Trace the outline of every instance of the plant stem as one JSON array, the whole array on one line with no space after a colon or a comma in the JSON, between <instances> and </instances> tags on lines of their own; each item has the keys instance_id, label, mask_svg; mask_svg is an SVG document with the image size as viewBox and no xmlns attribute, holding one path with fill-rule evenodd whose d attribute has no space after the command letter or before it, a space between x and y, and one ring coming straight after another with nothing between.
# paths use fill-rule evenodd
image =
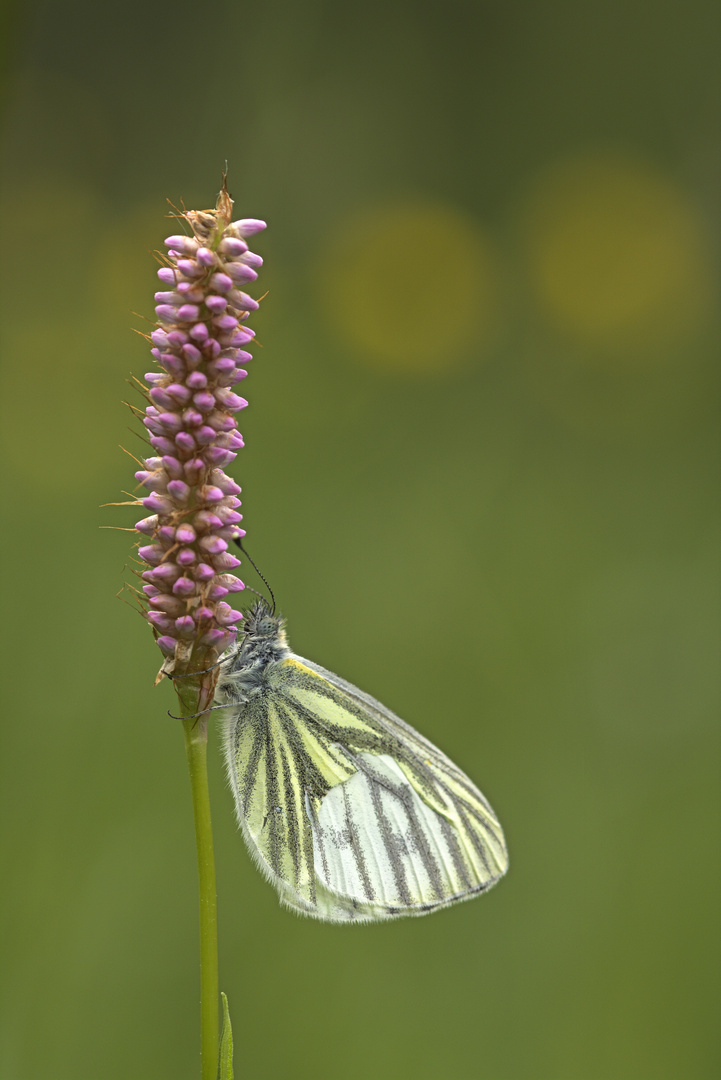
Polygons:
<instances>
[{"instance_id":1,"label":"plant stem","mask_svg":"<svg viewBox=\"0 0 721 1080\"><path fill-rule=\"evenodd\" d=\"M216 1080L219 1050L219 996L216 880L207 772L207 716L183 720L187 758L190 776L197 848L199 888L200 954L201 982L201 1080Z\"/></svg>"}]
</instances>

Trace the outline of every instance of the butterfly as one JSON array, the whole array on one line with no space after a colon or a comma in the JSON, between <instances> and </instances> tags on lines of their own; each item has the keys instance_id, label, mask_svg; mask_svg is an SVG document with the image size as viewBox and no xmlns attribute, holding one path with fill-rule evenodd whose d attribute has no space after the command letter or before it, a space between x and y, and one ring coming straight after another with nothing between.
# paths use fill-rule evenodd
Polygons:
<instances>
[{"instance_id":1,"label":"butterfly","mask_svg":"<svg viewBox=\"0 0 721 1080\"><path fill-rule=\"evenodd\" d=\"M487 891L507 871L508 859L503 833L492 808L470 779L429 741L376 700L329 671L290 651L283 622L261 599L247 616L242 639L224 655L215 695L215 706L223 706L226 765L241 829L255 863L278 890L282 904L299 913L330 922L366 922L427 913Z\"/></svg>"}]
</instances>

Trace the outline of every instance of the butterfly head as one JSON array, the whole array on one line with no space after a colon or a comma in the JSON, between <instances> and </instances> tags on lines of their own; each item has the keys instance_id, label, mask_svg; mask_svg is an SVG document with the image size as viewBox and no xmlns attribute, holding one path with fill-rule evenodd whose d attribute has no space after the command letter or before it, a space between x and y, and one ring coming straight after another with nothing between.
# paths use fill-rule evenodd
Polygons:
<instances>
[{"instance_id":1,"label":"butterfly head","mask_svg":"<svg viewBox=\"0 0 721 1080\"><path fill-rule=\"evenodd\" d=\"M285 634L283 618L273 612L262 599L245 616L242 633L235 647L231 648L226 655L227 665L220 677L216 691L216 700L224 704L228 698L237 697L238 693L244 698L256 691L263 685L264 673L269 664L284 659L290 652Z\"/></svg>"},{"instance_id":2,"label":"butterfly head","mask_svg":"<svg viewBox=\"0 0 721 1080\"><path fill-rule=\"evenodd\" d=\"M281 616L274 613L263 600L259 600L253 607L246 617L244 626L244 630L247 637L255 640L273 642L285 646L285 621Z\"/></svg>"}]
</instances>

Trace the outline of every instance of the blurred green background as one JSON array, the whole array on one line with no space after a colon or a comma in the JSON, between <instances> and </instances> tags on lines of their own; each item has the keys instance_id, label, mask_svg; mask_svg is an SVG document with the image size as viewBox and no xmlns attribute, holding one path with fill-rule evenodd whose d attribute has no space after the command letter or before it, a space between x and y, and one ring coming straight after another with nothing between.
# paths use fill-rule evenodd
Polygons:
<instances>
[{"instance_id":1,"label":"blurred green background","mask_svg":"<svg viewBox=\"0 0 721 1080\"><path fill-rule=\"evenodd\" d=\"M174 228L165 199L199 209L213 204L226 157L238 216L266 217L270 228L254 245L267 261L255 295L270 290L254 325L262 344L243 389L251 404L241 418L247 446L231 470L242 486L249 549L273 584L295 648L379 697L459 761L490 797L507 830L512 871L490 896L423 919L355 929L324 926L285 914L243 850L213 737L212 776L219 882L222 984L231 999L239 1077L401 1080L692 1080L718 1076L718 859L716 376L718 266L712 203L718 180L717 8L711 2L423 2L93 3L21 4L4 9L1 176L3 559L2 925L0 1080L191 1080L198 1075L196 871L183 743L168 684L152 689L160 657L140 619L114 597L128 575L131 535L98 527L134 524L132 509L98 509L133 487L133 464L117 446L142 451L123 404L126 377L151 368L145 342L131 331L153 314L153 250Z\"/></svg>"}]
</instances>

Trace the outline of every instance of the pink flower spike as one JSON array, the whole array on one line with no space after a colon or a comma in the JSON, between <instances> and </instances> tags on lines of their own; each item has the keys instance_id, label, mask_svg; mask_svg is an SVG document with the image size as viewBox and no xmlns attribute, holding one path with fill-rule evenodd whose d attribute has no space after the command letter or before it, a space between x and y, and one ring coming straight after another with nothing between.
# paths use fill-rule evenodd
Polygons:
<instances>
[{"instance_id":1,"label":"pink flower spike","mask_svg":"<svg viewBox=\"0 0 721 1080\"><path fill-rule=\"evenodd\" d=\"M167 264L157 270L159 286L154 298L159 326L151 330L151 354L158 368L145 376L149 401L143 419L153 448L135 476L146 492L138 501L148 515L137 522L145 614L165 657L173 658L175 673L213 666L223 649L235 642L240 615L223 598L242 589L244 584L230 572L241 564L227 546L244 531L238 527L239 485L224 472L244 444L234 415L248 403L230 388L247 375L243 367L252 357L244 348L255 336L244 323L258 302L240 290L245 283L254 281L263 260L248 249L246 238L264 229L264 222L247 217L232 221L232 201L224 188L213 211L189 211L182 214L193 235L173 234L167 238ZM211 690L217 674L204 680Z\"/></svg>"}]
</instances>

